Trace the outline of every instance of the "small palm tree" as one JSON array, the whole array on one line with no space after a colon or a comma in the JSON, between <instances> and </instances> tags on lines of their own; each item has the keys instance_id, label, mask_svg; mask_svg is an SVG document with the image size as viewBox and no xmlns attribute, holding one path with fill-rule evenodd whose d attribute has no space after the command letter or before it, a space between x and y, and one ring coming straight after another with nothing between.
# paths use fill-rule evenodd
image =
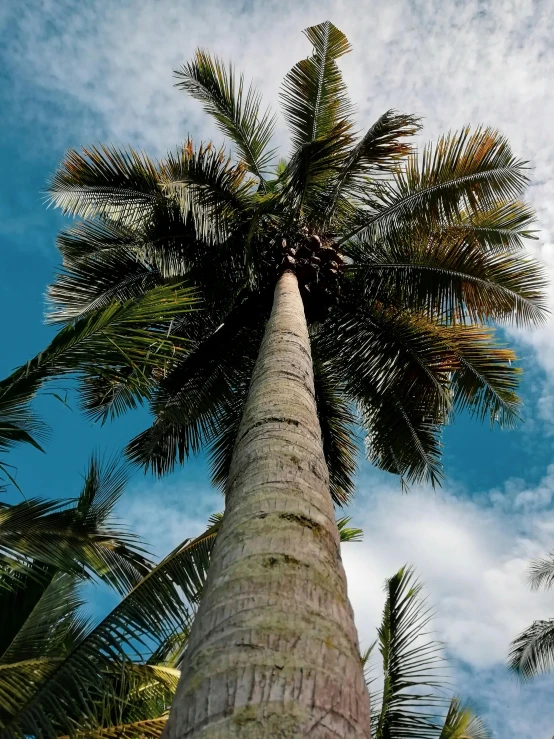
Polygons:
<instances>
[{"instance_id":1,"label":"small palm tree","mask_svg":"<svg viewBox=\"0 0 554 739\"><path fill-rule=\"evenodd\" d=\"M178 72L179 85L200 102L236 146L236 161L211 144L195 147L191 141L157 164L141 154L105 148L70 153L51 183L52 200L66 212L85 219L58 239L65 269L51 289L54 319L72 324L116 302L139 299L155 289L184 282L202 297L202 311L176 318L167 333L177 345L188 339L193 351L153 372L138 371L128 363L116 373L88 372L84 406L100 420L149 399L155 422L129 445L130 457L161 474L210 443L215 481L226 488L226 509L202 603L187 648L182 680L167 729L169 738L215 732L226 736L301 735L313 730L321 736L369 737L369 713L354 624L339 552L333 505L347 502L353 491L356 423L366 431L368 459L407 482L440 481L440 432L456 410L467 409L479 418L510 425L517 413L519 372L513 352L495 342L491 322L531 325L544 317L543 272L522 253L525 238L531 237L532 210L519 200L527 183L525 163L513 157L507 141L494 130L479 128L445 136L418 157L407 140L421 128L415 117L388 111L361 137L355 134L350 105L336 60L351 49L345 36L328 21L305 31L314 51L290 70L281 89L284 112L292 134L292 154L274 167L270 141L275 119L262 111L259 95L229 68L202 50Z\"/></svg>"},{"instance_id":2,"label":"small palm tree","mask_svg":"<svg viewBox=\"0 0 554 739\"><path fill-rule=\"evenodd\" d=\"M3 504L0 510L0 731L3 737L27 734L37 736L51 735L56 712L63 709L70 723L76 715L65 701L62 691L48 701L48 712L41 721L29 704L29 698L56 674L64 660L86 638L91 626L83 616L81 588L85 581L101 580L122 594L132 591L154 567L146 557L138 539L110 520L113 508L121 496L126 478L126 470L112 461L103 465L94 456L90 462L79 498L60 501L29 500L12 506ZM17 716L23 709L30 710L26 723L17 723ZM91 664L85 660L80 662L82 671L90 672Z\"/></svg>"},{"instance_id":3,"label":"small palm tree","mask_svg":"<svg viewBox=\"0 0 554 739\"><path fill-rule=\"evenodd\" d=\"M440 654L441 644L429 638L428 626L433 614L421 596L422 584L416 581L412 568L403 567L385 583L386 600L377 640L364 654L362 660L365 665L372 699L372 722L374 739L488 739L489 734L482 719L458 698L452 698L448 703L448 710L444 717L445 694L444 661ZM370 674L369 661L376 646L379 650L382 660L383 681L381 690L373 691L375 681Z\"/></svg>"},{"instance_id":4,"label":"small palm tree","mask_svg":"<svg viewBox=\"0 0 554 739\"><path fill-rule=\"evenodd\" d=\"M549 671L554 667L554 619L535 621L512 642L509 658L510 667L525 680ZM542 587L551 588L554 583L554 551L548 557L534 560L531 565L529 576L529 583L532 589L536 590Z\"/></svg>"}]
</instances>

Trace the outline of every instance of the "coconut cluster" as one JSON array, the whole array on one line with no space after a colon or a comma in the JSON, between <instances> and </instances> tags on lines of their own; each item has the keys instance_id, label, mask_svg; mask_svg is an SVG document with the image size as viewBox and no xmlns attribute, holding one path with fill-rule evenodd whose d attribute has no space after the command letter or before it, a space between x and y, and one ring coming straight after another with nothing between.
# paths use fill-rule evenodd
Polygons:
<instances>
[{"instance_id":1,"label":"coconut cluster","mask_svg":"<svg viewBox=\"0 0 554 739\"><path fill-rule=\"evenodd\" d=\"M322 238L314 233L310 233L305 229L299 233L292 239L282 239L281 244L283 251L283 255L280 267L281 271L290 270L296 274L304 303L308 320L321 320L337 301L340 293L340 279L345 265L342 254L338 251L333 242Z\"/></svg>"}]
</instances>

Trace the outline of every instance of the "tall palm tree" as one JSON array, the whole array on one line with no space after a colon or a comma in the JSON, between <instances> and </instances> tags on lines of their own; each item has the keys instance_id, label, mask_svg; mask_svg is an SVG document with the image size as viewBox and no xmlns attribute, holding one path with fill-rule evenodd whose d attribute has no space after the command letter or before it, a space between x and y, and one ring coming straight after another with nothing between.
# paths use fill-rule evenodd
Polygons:
<instances>
[{"instance_id":1,"label":"tall palm tree","mask_svg":"<svg viewBox=\"0 0 554 739\"><path fill-rule=\"evenodd\" d=\"M229 68L202 50L177 73L179 85L200 102L236 146L235 160L210 144L195 147L191 141L157 164L138 152L104 148L70 152L51 182L52 202L83 221L59 237L65 268L50 290L53 319L71 324L106 306L182 280L202 296L202 310L175 320L169 334L192 342L192 352L155 373L155 378L126 369L106 377L89 373L84 403L91 416L104 419L148 398L155 417L153 425L129 444L129 456L161 474L209 443L215 481L225 487L226 509L202 603L188 643L183 673L167 729L167 736L304 736L369 737L369 712L351 607L348 602L333 508L347 501L353 492L356 423L366 432L368 458L380 468L399 474L403 482L440 481L440 431L458 409L506 425L516 418L518 372L512 351L495 342L491 322L531 325L544 317L543 275L539 267L522 254L524 239L531 237L532 210L520 200L527 183L526 168L499 133L482 127L445 136L418 156L406 140L421 128L418 119L389 110L360 138L336 60L351 49L346 37L328 21L305 31L314 51L290 70L282 88L283 109L293 137L290 157L274 166L269 146L275 119L262 111L260 96Z\"/></svg>"},{"instance_id":2,"label":"tall palm tree","mask_svg":"<svg viewBox=\"0 0 554 739\"><path fill-rule=\"evenodd\" d=\"M525 680L552 670L554 666L554 618L548 619L535 621L526 629L514 639L509 656L510 667ZM532 589L536 590L542 587L549 589L554 583L554 552L551 552L547 557L534 560L531 564L529 576L529 583Z\"/></svg>"}]
</instances>

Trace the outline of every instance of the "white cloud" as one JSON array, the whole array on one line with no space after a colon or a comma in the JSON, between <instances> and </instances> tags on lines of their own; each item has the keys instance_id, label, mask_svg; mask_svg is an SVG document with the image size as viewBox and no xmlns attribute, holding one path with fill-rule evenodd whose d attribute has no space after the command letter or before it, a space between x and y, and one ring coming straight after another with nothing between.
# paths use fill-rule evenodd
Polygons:
<instances>
[{"instance_id":1,"label":"white cloud","mask_svg":"<svg viewBox=\"0 0 554 739\"><path fill-rule=\"evenodd\" d=\"M550 593L533 593L529 591L526 580L529 559L544 554L554 545L554 512L549 507L554 490L554 464L535 487L526 486L522 481L507 481L503 491L494 490L473 499L442 491L417 490L405 495L391 485L371 482L375 475L370 474L360 482L358 497L353 507L354 522L364 529L364 543L343 547L351 594L363 638L370 638L378 618L383 600L381 589L384 578L391 575L407 562L415 564L437 607L436 629L454 656L476 667L488 667L505 661L511 639L534 619L554 616L554 595Z\"/></svg>"},{"instance_id":2,"label":"white cloud","mask_svg":"<svg viewBox=\"0 0 554 739\"><path fill-rule=\"evenodd\" d=\"M192 481L187 469L179 473L171 480L154 481L150 479L132 485L119 505L118 514L130 530L140 535L157 557L163 557L184 540L200 535L206 528L208 519L211 514L222 510L224 506L223 495L208 485L208 474L198 475L198 462Z\"/></svg>"}]
</instances>

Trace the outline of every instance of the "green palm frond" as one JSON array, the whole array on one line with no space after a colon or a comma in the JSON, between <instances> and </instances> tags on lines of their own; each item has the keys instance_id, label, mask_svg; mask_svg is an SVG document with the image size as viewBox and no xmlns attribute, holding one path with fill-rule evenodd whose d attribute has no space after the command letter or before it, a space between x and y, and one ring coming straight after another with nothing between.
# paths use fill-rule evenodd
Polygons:
<instances>
[{"instance_id":1,"label":"green palm frond","mask_svg":"<svg viewBox=\"0 0 554 739\"><path fill-rule=\"evenodd\" d=\"M356 459L357 447L354 430L357 419L345 393L343 386L333 374L330 368L317 359L317 343L314 347L313 363L315 396L317 411L321 430L324 454L329 472L331 497L336 506L346 505L354 496L354 478L357 467Z\"/></svg>"},{"instance_id":2,"label":"green palm frond","mask_svg":"<svg viewBox=\"0 0 554 739\"><path fill-rule=\"evenodd\" d=\"M103 146L84 149L82 153L72 149L67 154L61 165L49 182L48 189L50 203L61 209L64 214L86 218L98 216L107 216L114 220L132 224L139 222L146 216L153 205L161 196L157 164L146 156L131 149L127 151L112 147Z\"/></svg>"},{"instance_id":3,"label":"green palm frond","mask_svg":"<svg viewBox=\"0 0 554 739\"><path fill-rule=\"evenodd\" d=\"M386 582L385 589L387 596L382 623L378 631L378 645L383 660L384 680L381 706L377 710L379 718L374 730L375 739L417 739L435 739L437 730L437 709L444 701L434 692L442 687L441 674L442 660L438 654L440 644L429 639L427 629L432 614L424 601L420 599L421 584L416 581L412 569L405 567Z\"/></svg>"},{"instance_id":4,"label":"green palm frond","mask_svg":"<svg viewBox=\"0 0 554 739\"><path fill-rule=\"evenodd\" d=\"M167 721L168 713L155 718L130 722L111 726L103 726L92 730L84 731L76 731L71 736L67 735L58 737L57 739L120 739L123 737L130 739L158 739L161 735Z\"/></svg>"},{"instance_id":5,"label":"green palm frond","mask_svg":"<svg viewBox=\"0 0 554 739\"><path fill-rule=\"evenodd\" d=\"M474 713L470 707L465 705L457 698L452 698L449 708L439 739L490 739L490 734L484 722L479 716Z\"/></svg>"},{"instance_id":6,"label":"green palm frond","mask_svg":"<svg viewBox=\"0 0 554 739\"><path fill-rule=\"evenodd\" d=\"M262 96L251 87L245 91L243 74L237 80L232 64L228 68L217 58L213 59L206 51L197 50L194 59L174 73L178 80L177 85L203 104L204 109L215 119L220 128L236 145L240 156L250 172L259 178L263 189L265 176L275 151L267 150L275 125L275 116L268 110L263 114L260 110Z\"/></svg>"},{"instance_id":7,"label":"green palm frond","mask_svg":"<svg viewBox=\"0 0 554 739\"><path fill-rule=\"evenodd\" d=\"M4 452L20 443L26 443L43 452L40 442L48 437L48 428L36 415L29 406L29 401L34 395L40 384L34 377L22 377L15 386L10 387L6 382L0 383L0 452Z\"/></svg>"},{"instance_id":8,"label":"green palm frond","mask_svg":"<svg viewBox=\"0 0 554 739\"><path fill-rule=\"evenodd\" d=\"M240 418L234 411L240 412L261 339L264 318L268 313L267 301L254 295L235 308L220 327L207 338L182 362L176 366L161 385L153 402L155 420L151 428L139 435L128 445L127 452L132 460L160 474L170 471L177 461L183 462L189 455L197 453L205 442L215 444L212 459L215 482L221 484L226 476L234 442L233 428ZM237 404L237 394L241 402Z\"/></svg>"},{"instance_id":9,"label":"green palm frond","mask_svg":"<svg viewBox=\"0 0 554 739\"><path fill-rule=\"evenodd\" d=\"M438 342L432 327L408 314L401 314L374 306L373 310L346 309L346 303L342 315L323 325L317 340L317 352L321 352L331 364L336 375L345 378L346 393L356 404L360 412L362 425L367 433L366 446L369 460L382 469L398 474L411 483L424 479L435 485L441 479L440 456L440 430L451 412L452 401L449 389L449 372L455 365L446 359L443 344ZM340 353L335 352L336 341L341 347Z\"/></svg>"},{"instance_id":10,"label":"green palm frond","mask_svg":"<svg viewBox=\"0 0 554 739\"><path fill-rule=\"evenodd\" d=\"M99 309L108 307L115 300L123 302L132 299L138 299L150 290L164 283L163 275L149 257L147 247L137 233L137 229L132 229L104 219L103 221L83 221L58 236L57 246L64 259L64 267L48 290L50 309L46 319L50 322L65 322L75 320Z\"/></svg>"},{"instance_id":11,"label":"green palm frond","mask_svg":"<svg viewBox=\"0 0 554 739\"><path fill-rule=\"evenodd\" d=\"M510 149L507 139L491 128L477 128L473 133L468 129L442 137L434 147L430 145L425 148L421 158L414 156L409 159L406 167L397 171L393 182L381 182L371 187L362 198L369 213L361 215L359 224L340 241L346 241L355 236L378 240L397 229L404 229L408 219L427 226L463 217L464 213L475 213L497 207L498 203L518 199L527 184L526 163L515 158Z\"/></svg>"},{"instance_id":12,"label":"green palm frond","mask_svg":"<svg viewBox=\"0 0 554 739\"><path fill-rule=\"evenodd\" d=\"M0 638L0 687L6 679L5 689L0 688L0 693L7 692L10 673L6 666L14 666L18 671L24 663L30 663L35 660L59 657L73 640L76 629L80 630L82 626L78 619L77 612L83 604L82 596L78 592L76 578L72 575L57 572L52 568L42 568L44 579L20 577L16 586L10 591L0 591L2 634ZM50 580L46 580L49 574Z\"/></svg>"},{"instance_id":13,"label":"green palm frond","mask_svg":"<svg viewBox=\"0 0 554 739\"><path fill-rule=\"evenodd\" d=\"M46 678L20 687L18 705L2 718L2 738L18 736L22 733L54 738L62 733L73 734L77 728L92 730L99 728L97 701L101 698L111 707L121 694L121 687L116 684L111 692L109 675L116 675L125 669L125 679L129 679L126 667L135 659L142 663L166 643L170 644L173 636L188 629L206 576L210 553L217 529L216 524L195 540L185 541L149 572L97 626L92 629ZM144 682L144 674L133 665L130 671ZM167 676L157 675L156 681L167 689ZM156 676L154 668L145 676L150 683Z\"/></svg>"},{"instance_id":14,"label":"green palm frond","mask_svg":"<svg viewBox=\"0 0 554 739\"><path fill-rule=\"evenodd\" d=\"M331 217L340 197L357 196L360 187L365 188L369 176L384 172L392 172L400 160L413 153L413 147L402 139L413 136L421 130L420 120L414 116L401 114L393 110L389 110L382 115L368 130L364 136L352 147L339 170L327 208L327 214Z\"/></svg>"},{"instance_id":15,"label":"green palm frond","mask_svg":"<svg viewBox=\"0 0 554 739\"><path fill-rule=\"evenodd\" d=\"M111 520L112 509L121 496L127 478L126 469L112 460L103 465L96 457L92 457L85 477L83 489L78 499L62 501L45 501L30 499L14 505L3 504L0 508L0 568L3 584L17 589L20 577L28 578L34 576L49 582L54 574L49 568L53 568L80 578L96 577L103 580L122 593L134 586L148 569L150 564L137 538ZM36 564L47 565L46 569L36 568ZM29 566L30 559L35 563L35 570Z\"/></svg>"},{"instance_id":16,"label":"green palm frond","mask_svg":"<svg viewBox=\"0 0 554 739\"><path fill-rule=\"evenodd\" d=\"M478 418L510 427L516 419L520 401L515 392L521 371L514 363L515 354L494 341L493 329L477 325L440 325L423 315L374 306L362 308L352 295L314 335L314 355L326 358L336 376L345 377L345 391L358 406L368 435L367 447L370 460L381 468L399 474L408 481L417 482L425 478L434 483L440 481L441 427L454 418L454 412L467 410ZM340 345L341 351L337 355L335 347Z\"/></svg>"},{"instance_id":17,"label":"green palm frond","mask_svg":"<svg viewBox=\"0 0 554 739\"><path fill-rule=\"evenodd\" d=\"M489 418L491 425L497 423L502 427L513 427L521 402L516 393L522 370L514 364L516 357L514 352L495 341L494 330L489 327L474 325L472 326L461 326L441 327L437 332L445 343L446 352L450 351L454 354L457 365L451 376L451 384L455 408L461 411L466 409L481 421Z\"/></svg>"},{"instance_id":18,"label":"green palm frond","mask_svg":"<svg viewBox=\"0 0 554 739\"><path fill-rule=\"evenodd\" d=\"M523 678L527 679L549 671L554 667L554 619L535 621L512 642L509 657L509 664L512 669Z\"/></svg>"},{"instance_id":19,"label":"green palm frond","mask_svg":"<svg viewBox=\"0 0 554 739\"><path fill-rule=\"evenodd\" d=\"M335 60L351 51L351 47L346 37L331 22L327 21L318 25L307 28L304 33L314 48L311 56L298 62L287 74L282 87L281 98L286 119L290 127L294 146L300 148L318 139L326 138L340 122L345 121L353 110L346 94L346 88Z\"/></svg>"},{"instance_id":20,"label":"green palm frond","mask_svg":"<svg viewBox=\"0 0 554 739\"><path fill-rule=\"evenodd\" d=\"M295 194L295 209L301 210L305 201L315 200L342 161L352 140L350 119L352 107L336 60L350 51L351 47L345 36L330 21L306 29L304 33L313 46L313 52L311 56L298 62L285 77L281 92L281 101L292 136L293 152L287 173L288 189ZM315 193L310 196L309 189L314 189Z\"/></svg>"},{"instance_id":21,"label":"green palm frond","mask_svg":"<svg viewBox=\"0 0 554 739\"><path fill-rule=\"evenodd\" d=\"M365 300L383 300L410 310L427 312L430 316L448 321L465 322L512 321L518 324L528 325L544 321L546 305L544 301L545 271L539 264L515 252L529 233L525 225L516 219L513 209L510 213L511 223L506 219L499 224L498 210L494 208L490 214L481 213L478 227L466 216L446 227L427 231L407 226L400 238L373 243L363 242L352 245L351 252L356 265L352 270L352 281ZM525 207L520 215L526 219L531 215ZM507 242L507 248L498 249L499 241Z\"/></svg>"},{"instance_id":22,"label":"green palm frond","mask_svg":"<svg viewBox=\"0 0 554 739\"><path fill-rule=\"evenodd\" d=\"M190 288L168 285L155 288L136 300L116 301L64 327L45 350L0 383L0 407L11 402L24 409L42 383L48 378L75 373L85 386L84 407L95 417L106 418L122 407L133 407L148 396L154 383L152 372L165 372L182 352L188 340L180 338L176 341L170 332L172 323L176 317L195 308L198 301ZM123 385L126 392L116 396L120 407L114 407L113 390Z\"/></svg>"},{"instance_id":23,"label":"green palm frond","mask_svg":"<svg viewBox=\"0 0 554 739\"><path fill-rule=\"evenodd\" d=\"M247 169L242 164L234 165L223 149L217 149L210 144L195 149L190 139L176 154L170 153L162 166L161 178L164 191L178 200L184 220L190 215L193 221L198 238L208 244L225 242L244 220L247 210L252 204L254 179L247 177Z\"/></svg>"},{"instance_id":24,"label":"green palm frond","mask_svg":"<svg viewBox=\"0 0 554 739\"><path fill-rule=\"evenodd\" d=\"M358 528L349 527L348 525L351 521L351 517L341 517L336 521L339 532L341 543L348 542L358 542L362 541L363 535L363 530Z\"/></svg>"},{"instance_id":25,"label":"green palm frond","mask_svg":"<svg viewBox=\"0 0 554 739\"><path fill-rule=\"evenodd\" d=\"M408 492L410 484L427 482L433 487L440 485L444 476L441 460L442 454L442 428L445 422L444 418L436 413L436 408L421 402L407 402L394 392L390 392L379 402L368 403L363 413L363 421L366 432L365 447L367 459L379 469L398 475L403 489Z\"/></svg>"}]
</instances>

